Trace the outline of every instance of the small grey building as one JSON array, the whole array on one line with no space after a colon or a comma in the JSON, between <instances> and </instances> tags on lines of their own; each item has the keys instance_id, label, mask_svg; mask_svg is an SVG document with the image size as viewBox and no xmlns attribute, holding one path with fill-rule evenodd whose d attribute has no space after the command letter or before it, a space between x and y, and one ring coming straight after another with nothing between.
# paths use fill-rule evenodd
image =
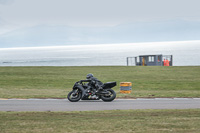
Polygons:
<instances>
[{"instance_id":1,"label":"small grey building","mask_svg":"<svg viewBox=\"0 0 200 133\"><path fill-rule=\"evenodd\" d=\"M158 55L140 55L136 57L127 57L127 66L131 65L130 64L130 59L136 58L135 59L135 65L138 66L171 66L173 65L173 61L172 57L174 56L170 55L164 55L160 54Z\"/></svg>"}]
</instances>

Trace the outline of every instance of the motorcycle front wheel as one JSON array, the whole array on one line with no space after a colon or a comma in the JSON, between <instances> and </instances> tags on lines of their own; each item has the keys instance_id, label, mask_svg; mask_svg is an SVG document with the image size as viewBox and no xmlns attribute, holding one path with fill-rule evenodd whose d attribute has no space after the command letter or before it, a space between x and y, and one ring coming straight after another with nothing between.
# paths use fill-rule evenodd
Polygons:
<instances>
[{"instance_id":1,"label":"motorcycle front wheel","mask_svg":"<svg viewBox=\"0 0 200 133\"><path fill-rule=\"evenodd\" d=\"M109 95L107 95L101 96L101 99L106 102L110 102L114 100L116 98L116 94L114 90L110 89L105 90L109 92Z\"/></svg>"},{"instance_id":2,"label":"motorcycle front wheel","mask_svg":"<svg viewBox=\"0 0 200 133\"><path fill-rule=\"evenodd\" d=\"M82 95L80 91L74 91L74 90L70 92L69 93L67 97L69 101L74 102L78 102L81 98Z\"/></svg>"}]
</instances>

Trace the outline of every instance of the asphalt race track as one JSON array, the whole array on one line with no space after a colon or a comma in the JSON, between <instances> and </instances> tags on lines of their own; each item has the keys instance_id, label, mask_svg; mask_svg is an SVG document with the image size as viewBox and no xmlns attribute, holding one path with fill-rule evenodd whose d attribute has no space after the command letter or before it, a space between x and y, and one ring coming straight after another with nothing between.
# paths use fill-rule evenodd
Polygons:
<instances>
[{"instance_id":1,"label":"asphalt race track","mask_svg":"<svg viewBox=\"0 0 200 133\"><path fill-rule=\"evenodd\" d=\"M200 98L156 98L154 99L117 99L112 102L104 102L100 100L94 101L85 101L73 102L75 103L70 102L66 99L1 99L0 102L0 111L82 111L103 110L117 110L138 109L193 109L200 108Z\"/></svg>"}]
</instances>

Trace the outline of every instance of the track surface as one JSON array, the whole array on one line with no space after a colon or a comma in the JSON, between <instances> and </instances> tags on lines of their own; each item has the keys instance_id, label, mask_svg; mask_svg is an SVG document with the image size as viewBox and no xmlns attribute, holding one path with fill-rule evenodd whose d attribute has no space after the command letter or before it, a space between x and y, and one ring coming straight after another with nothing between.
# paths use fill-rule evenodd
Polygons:
<instances>
[{"instance_id":1,"label":"track surface","mask_svg":"<svg viewBox=\"0 0 200 133\"><path fill-rule=\"evenodd\" d=\"M104 102L100 100L96 101L81 101L73 103L65 99L28 99L24 100L16 99L10 99L6 100L1 99L0 102L0 111L82 111L103 110L116 110L137 109L189 109L200 108L200 98L176 98L172 99L168 98L156 98L154 99L117 99L112 102Z\"/></svg>"}]
</instances>

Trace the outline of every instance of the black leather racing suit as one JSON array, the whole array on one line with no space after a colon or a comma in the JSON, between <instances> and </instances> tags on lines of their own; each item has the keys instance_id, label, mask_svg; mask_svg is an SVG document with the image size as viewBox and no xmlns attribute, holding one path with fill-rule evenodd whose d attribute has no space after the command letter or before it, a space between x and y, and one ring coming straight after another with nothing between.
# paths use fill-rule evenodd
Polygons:
<instances>
[{"instance_id":1,"label":"black leather racing suit","mask_svg":"<svg viewBox=\"0 0 200 133\"><path fill-rule=\"evenodd\" d=\"M91 77L91 78L85 80L81 80L81 82L88 82L88 85L92 87L93 89L93 87L97 89L97 92L102 89L104 88L102 88L103 84L103 83L96 78L95 77Z\"/></svg>"},{"instance_id":2,"label":"black leather racing suit","mask_svg":"<svg viewBox=\"0 0 200 133\"><path fill-rule=\"evenodd\" d=\"M101 88L102 90L102 87L103 83L101 81L94 77L92 77L88 79L92 81L89 82L89 85L90 83L93 87L94 85L97 90L98 92Z\"/></svg>"}]
</instances>

